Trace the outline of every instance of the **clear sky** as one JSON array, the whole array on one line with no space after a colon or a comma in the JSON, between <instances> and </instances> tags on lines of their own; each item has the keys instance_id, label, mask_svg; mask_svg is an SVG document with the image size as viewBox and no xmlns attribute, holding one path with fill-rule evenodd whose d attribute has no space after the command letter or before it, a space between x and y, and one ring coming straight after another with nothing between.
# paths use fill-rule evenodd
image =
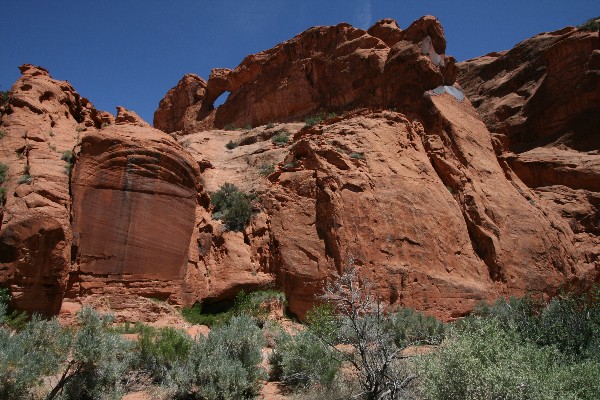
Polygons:
<instances>
[{"instance_id":1,"label":"clear sky","mask_svg":"<svg viewBox=\"0 0 600 400\"><path fill-rule=\"evenodd\" d=\"M0 89L7 90L20 75L17 67L27 62L48 68L53 78L70 81L81 95L90 99L97 108L113 112L118 105L134 110L150 123L161 98L185 73L194 73L207 79L211 69L218 67L235 68L246 55L267 49L313 26L346 22L365 29L381 18L395 18L402 29L423 15L435 15L442 22L448 43L447 54L463 60L510 48L519 42L538 33L581 23L600 14L600 0L536 0L530 1L440 0L436 1L416 0L245 0L195 0L110 0L100 1L78 0L0 0Z\"/></svg>"}]
</instances>

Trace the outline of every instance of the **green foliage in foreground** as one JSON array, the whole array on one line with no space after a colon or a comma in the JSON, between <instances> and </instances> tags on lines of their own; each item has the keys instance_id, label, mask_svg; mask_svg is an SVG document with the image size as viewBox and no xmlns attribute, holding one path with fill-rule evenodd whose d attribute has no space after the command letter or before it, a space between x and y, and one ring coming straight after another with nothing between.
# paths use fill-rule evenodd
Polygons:
<instances>
[{"instance_id":1,"label":"green foliage in foreground","mask_svg":"<svg viewBox=\"0 0 600 400\"><path fill-rule=\"evenodd\" d=\"M258 392L260 380L266 378L266 372L258 366L262 360L261 348L265 345L261 331L250 317L244 316L235 316L228 323L212 330L206 339L202 334L194 341L185 360L177 363L170 375L171 384L175 389L175 394L177 398L210 400L252 398Z\"/></svg>"},{"instance_id":2,"label":"green foliage in foreground","mask_svg":"<svg viewBox=\"0 0 600 400\"><path fill-rule=\"evenodd\" d=\"M249 222L252 216L252 197L241 191L233 184L229 183L224 183L219 189L211 195L211 202L213 205L213 217L224 221L227 228L234 231L242 231Z\"/></svg>"},{"instance_id":3,"label":"green foliage in foreground","mask_svg":"<svg viewBox=\"0 0 600 400\"><path fill-rule=\"evenodd\" d=\"M311 330L299 332L294 337L287 333L282 333L276 339L276 349L270 356L272 378L281 382L294 389L303 388L316 384L324 386L329 386L333 384L339 372L341 362L332 349L327 347Z\"/></svg>"},{"instance_id":4,"label":"green foliage in foreground","mask_svg":"<svg viewBox=\"0 0 600 400\"><path fill-rule=\"evenodd\" d=\"M325 399L593 399L600 398L600 297L597 290L583 296L566 295L544 303L530 298L502 300L478 307L474 315L452 324L445 325L410 309L402 309L390 314L379 313L379 307L366 308L364 292L357 297L345 297L344 291L332 291L337 302L355 301L357 312L340 311L339 304L330 302L311 311L308 316L309 324L294 335L282 333L275 338L271 376L286 385L296 398ZM223 320L214 325L209 335L192 338L182 331L171 328L152 328L139 324L111 329L113 318L86 308L79 313L79 327L72 329L62 328L55 319L46 322L35 316L19 330L7 326L8 290L0 290L0 399L118 399L131 388L133 377L144 377L141 381L161 386L169 399L239 399L255 397L267 372L260 367L265 333L260 329L266 310L261 306L267 301L284 300L281 293L270 291L239 294L233 308L223 313ZM415 344L428 344L429 353L415 356L399 351ZM377 390L369 390L365 383L368 374L385 379ZM138 343L125 341L119 334L120 330L137 331ZM384 360L390 364L381 370Z\"/></svg>"},{"instance_id":5,"label":"green foliage in foreground","mask_svg":"<svg viewBox=\"0 0 600 400\"><path fill-rule=\"evenodd\" d=\"M492 319L476 318L462 329L458 330L436 351L424 359L421 372L423 377L421 385L426 398L433 399L595 399L600 393L600 362L589 359L574 360L562 354L553 346L540 347L529 341L523 341L515 330L505 330L499 321Z\"/></svg>"}]
</instances>

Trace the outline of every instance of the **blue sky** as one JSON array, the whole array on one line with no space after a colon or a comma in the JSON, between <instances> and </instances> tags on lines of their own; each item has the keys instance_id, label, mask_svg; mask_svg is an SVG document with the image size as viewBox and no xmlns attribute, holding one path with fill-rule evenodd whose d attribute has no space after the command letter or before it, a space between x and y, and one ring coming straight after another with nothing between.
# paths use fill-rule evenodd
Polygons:
<instances>
[{"instance_id":1,"label":"blue sky","mask_svg":"<svg viewBox=\"0 0 600 400\"><path fill-rule=\"evenodd\" d=\"M403 29L422 15L436 15L443 25L448 43L447 53L462 61L493 51L509 49L519 42L540 32L555 30L568 25L576 25L600 14L600 4L597 0L475 1L446 0L432 1L385 0L305 1L279 0L216 1L118 0L99 1L77 0L1 0L0 8L0 87L7 90L20 75L17 67L26 62L48 68L53 78L70 81L81 95L90 99L97 108L115 113L117 104L134 110L150 123L161 98L186 73L194 73L206 79L212 68L221 67L235 68L246 55L267 49L315 25L332 25L345 21L357 27L367 28L381 18L395 18Z\"/></svg>"}]
</instances>

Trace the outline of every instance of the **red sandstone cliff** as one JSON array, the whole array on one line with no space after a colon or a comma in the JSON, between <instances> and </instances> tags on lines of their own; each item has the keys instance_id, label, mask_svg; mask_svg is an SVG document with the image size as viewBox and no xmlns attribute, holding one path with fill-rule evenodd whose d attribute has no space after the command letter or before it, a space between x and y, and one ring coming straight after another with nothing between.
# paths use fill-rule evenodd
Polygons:
<instances>
[{"instance_id":1,"label":"red sandstone cliff","mask_svg":"<svg viewBox=\"0 0 600 400\"><path fill-rule=\"evenodd\" d=\"M145 298L157 298L181 305L197 301L218 302L232 299L239 290L274 284L286 291L292 311L301 317L310 308L324 280L337 276L350 262L372 283L384 302L393 306L411 306L446 319L463 315L479 300L490 300L501 295L533 292L553 294L562 286L590 282L594 262L580 245L580 234L564 218L565 210L553 206L544 190L530 190L513 171L512 156L501 153L499 137L492 136L467 98L463 100L453 84L458 71L453 58L444 55L446 44L442 28L434 17L424 17L402 31L393 20L382 20L366 31L346 25L312 28L271 49L247 57L233 70L215 69L207 81L188 73L161 101L152 128L132 112L119 107L117 117L98 111L67 83L53 80L43 68L23 66L23 76L12 88L13 103L0 128L9 132L0 142L0 161L9 166L0 237L0 282L11 287L17 307L52 315L77 303L104 301L127 318L147 318L153 307ZM230 232L211 217L210 193L227 181L257 195L254 218L244 232ZM315 112L338 113L311 128L298 121ZM290 135L290 146L278 146L270 138L285 131ZM215 109L213 102L226 90L231 93L223 105ZM246 131L214 129L227 125L256 127ZM72 167L65 169L65 150L73 151ZM274 173L261 177L261 168L273 165ZM573 208L570 213L586 216L589 210ZM228 151L224 144L234 140L239 146ZM31 178L19 179L27 164ZM598 161L589 153L588 167ZM577 179L580 185L589 185L587 178ZM137 317L129 311L140 308Z\"/></svg>"},{"instance_id":2,"label":"red sandstone cliff","mask_svg":"<svg viewBox=\"0 0 600 400\"><path fill-rule=\"evenodd\" d=\"M507 164L536 194L542 202L559 213L569 225L574 234L576 246L581 253L581 260L591 277L600 273L600 171L600 39L597 32L587 32L569 27L553 32L543 33L522 42L509 51L494 53L458 64L459 68L458 79L490 130L495 136L498 145L499 159Z\"/></svg>"}]
</instances>

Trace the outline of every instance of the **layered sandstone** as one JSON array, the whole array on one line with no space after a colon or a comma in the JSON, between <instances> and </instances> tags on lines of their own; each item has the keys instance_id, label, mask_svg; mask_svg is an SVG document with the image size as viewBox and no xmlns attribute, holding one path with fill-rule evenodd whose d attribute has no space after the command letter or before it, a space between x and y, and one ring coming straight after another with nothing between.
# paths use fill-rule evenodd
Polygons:
<instances>
[{"instance_id":1,"label":"layered sandstone","mask_svg":"<svg viewBox=\"0 0 600 400\"><path fill-rule=\"evenodd\" d=\"M410 306L448 320L468 313L477 302L511 294L555 294L563 287L593 282L598 230L597 153L583 148L594 141L576 141L585 134L561 135L561 153L550 147L535 147L519 153L515 146L530 145L540 134L519 143L519 122L536 119L528 113L539 95L534 90L513 119L492 123L483 111L494 98L482 90L474 108L454 83L457 71L453 58L445 55L446 43L441 26L434 17L424 17L402 31L393 20L382 20L366 31L345 24L310 29L273 48L245 58L236 69L214 69L208 81L188 73L161 101L152 128L134 113L119 106L116 117L97 110L67 83L53 80L42 67L22 66L23 76L12 88L12 110L2 118L1 161L10 167L0 233L0 283L10 286L17 308L70 317L84 304L117 312L119 320L140 319L160 325L170 311L160 300L176 305L229 303L239 291L274 286L286 291L291 311L302 318L327 280L334 279L351 264L370 282L385 305ZM243 232L231 232L213 216L209 194L228 181L255 195L253 219ZM318 112L327 118L311 127L298 120ZM579 40L588 47L589 37L571 30L558 34ZM214 101L225 91L231 92L224 105L214 108ZM574 122L587 117L564 117L564 126L582 126ZM288 135L289 144L273 141L275 136ZM574 63L562 62L570 72ZM248 124L255 128L231 130ZM588 62L585 76L595 64ZM484 113L487 128L477 111Z\"/></svg>"},{"instance_id":2,"label":"layered sandstone","mask_svg":"<svg viewBox=\"0 0 600 400\"><path fill-rule=\"evenodd\" d=\"M221 128L227 125L240 127L248 125L255 126L278 121L290 121L321 110L338 111L348 110L360 106L413 109L425 91L441 85L453 85L456 73L453 58L444 55L446 44L441 25L434 17L427 16L420 19L404 30L400 30L394 20L382 20L368 32L344 23L338 25L312 28L270 49L247 57L233 70L218 68L213 70L204 90L203 81L193 75L186 75L164 98L155 114L154 125L168 132L182 130L187 132L212 125ZM230 93L224 104L214 110L214 101L225 92ZM197 119L207 122L204 126L199 125Z\"/></svg>"},{"instance_id":3,"label":"layered sandstone","mask_svg":"<svg viewBox=\"0 0 600 400\"><path fill-rule=\"evenodd\" d=\"M540 34L517 45L509 51L494 53L459 64L458 79L490 130L497 133L499 158L508 164L524 183L531 187L545 204L562 215L575 235L575 242L590 280L594 281L600 273L600 249L598 235L598 195L600 191L600 144L598 130L600 123L600 39L597 32L585 32L571 26L557 31Z\"/></svg>"},{"instance_id":4,"label":"layered sandstone","mask_svg":"<svg viewBox=\"0 0 600 400\"><path fill-rule=\"evenodd\" d=\"M6 202L2 208L0 239L0 281L11 288L14 298L14 306L21 309L55 315L60 308L71 264L71 250L72 232L70 224L71 200L69 190L69 162L65 161L84 132L112 121L112 116L96 110L88 100L80 96L69 83L52 79L44 68L24 64L20 68L23 75L11 88L11 107L9 113L3 116L1 129L7 134L0 141L0 162L8 166L7 180L1 185L6 191Z\"/></svg>"},{"instance_id":5,"label":"layered sandstone","mask_svg":"<svg viewBox=\"0 0 600 400\"><path fill-rule=\"evenodd\" d=\"M2 128L6 133L1 146L2 163L8 165L8 178L2 185L6 192L6 203L2 208L2 229L0 233L0 282L10 287L17 308L49 315L58 313L64 298L81 299L98 294L115 296L109 301L116 310L123 304L132 304L131 298L139 295L180 302L187 296L193 301L205 287L198 277L191 286L185 281L195 270L187 265L189 260L198 260L195 242L196 214L204 210L197 202L202 195L198 165L171 137L151 127L133 112L119 106L116 118L105 112L97 111L89 101L79 95L69 83L52 79L44 68L25 65L21 67L23 75L11 89L11 109L2 119Z\"/></svg>"}]
</instances>

